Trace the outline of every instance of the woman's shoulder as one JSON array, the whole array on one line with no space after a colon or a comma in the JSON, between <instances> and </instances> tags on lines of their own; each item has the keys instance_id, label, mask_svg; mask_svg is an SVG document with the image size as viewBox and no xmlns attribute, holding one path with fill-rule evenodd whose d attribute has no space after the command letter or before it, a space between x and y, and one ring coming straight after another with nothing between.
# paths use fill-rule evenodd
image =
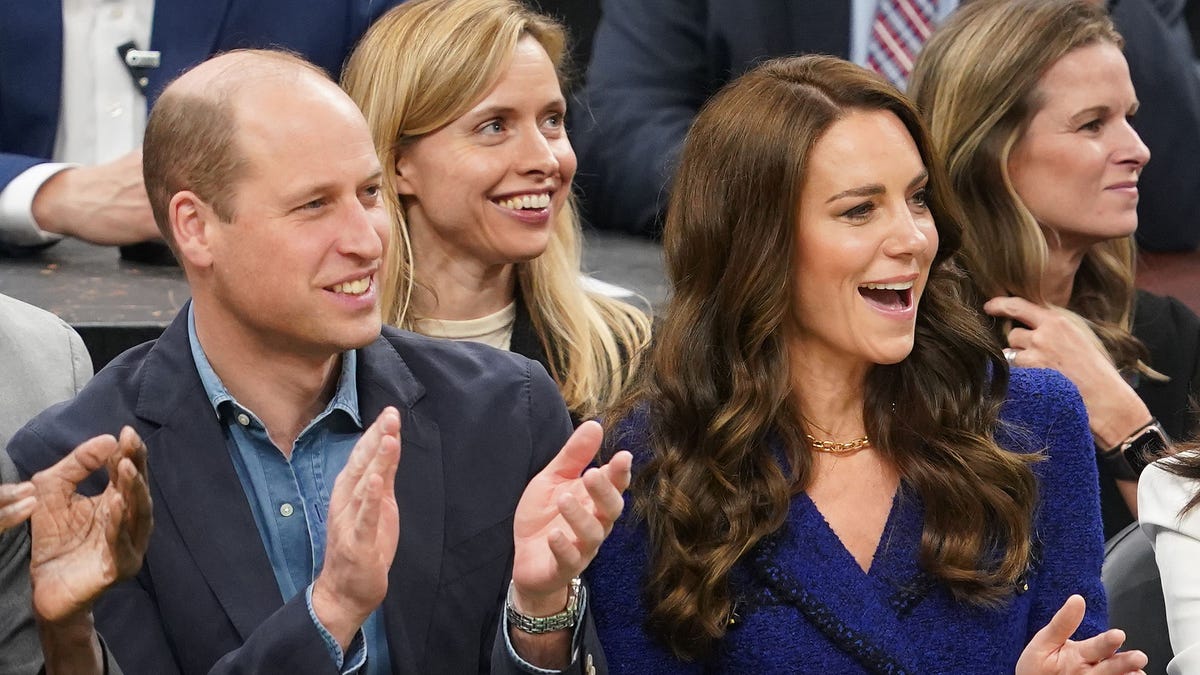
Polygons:
<instances>
[{"instance_id":1,"label":"woman's shoulder","mask_svg":"<svg viewBox=\"0 0 1200 675\"><path fill-rule=\"evenodd\" d=\"M599 420L605 429L605 446L610 454L623 450L629 451L633 456L635 471L650 458L652 451L650 441L650 418L651 412L649 402L641 401L627 409L614 418Z\"/></svg>"},{"instance_id":2,"label":"woman's shoulder","mask_svg":"<svg viewBox=\"0 0 1200 675\"><path fill-rule=\"evenodd\" d=\"M1146 468L1138 481L1138 515L1144 529L1150 530L1150 526L1172 529L1191 529L1196 536L1200 536L1200 508L1191 510L1185 518L1180 518L1180 511L1200 489L1200 480L1181 476L1168 470L1164 464L1172 459L1158 460ZM1178 456L1193 463L1200 461L1200 448Z\"/></svg>"},{"instance_id":3,"label":"woman's shoulder","mask_svg":"<svg viewBox=\"0 0 1200 675\"><path fill-rule=\"evenodd\" d=\"M1143 290L1138 290L1135 297L1134 306L1132 333L1144 342L1152 342L1165 339L1164 346L1169 346L1182 338L1195 342L1200 335L1200 319L1195 312L1180 300L1172 296L1159 295Z\"/></svg>"},{"instance_id":4,"label":"woman's shoulder","mask_svg":"<svg viewBox=\"0 0 1200 675\"><path fill-rule=\"evenodd\" d=\"M1060 423L1065 419L1082 420L1086 429L1086 410L1077 388L1066 377L1056 370L1042 369L1012 368L1007 393L1001 412L1001 419L1008 423L1016 422L1035 430Z\"/></svg>"},{"instance_id":5,"label":"woman's shoulder","mask_svg":"<svg viewBox=\"0 0 1200 675\"><path fill-rule=\"evenodd\" d=\"M1061 484L1068 490L1079 481L1096 480L1095 448L1085 408L1077 389L1065 376L1054 370L1014 368L1011 372L1008 394L1001 412L1001 422L997 432L997 442L1010 451L1026 453L1040 453L1045 461L1037 462L1033 467L1042 484L1043 491L1056 491L1051 486Z\"/></svg>"}]
</instances>

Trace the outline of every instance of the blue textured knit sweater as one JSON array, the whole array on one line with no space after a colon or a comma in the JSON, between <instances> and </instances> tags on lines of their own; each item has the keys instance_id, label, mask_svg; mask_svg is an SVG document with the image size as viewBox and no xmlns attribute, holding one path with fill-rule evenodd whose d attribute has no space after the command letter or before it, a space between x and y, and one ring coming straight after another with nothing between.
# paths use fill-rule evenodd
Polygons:
<instances>
[{"instance_id":1,"label":"blue textured knit sweater","mask_svg":"<svg viewBox=\"0 0 1200 675\"><path fill-rule=\"evenodd\" d=\"M703 664L680 662L644 631L645 607L640 596L647 558L647 535L628 507L587 572L590 605L612 672L648 675L659 673L916 673L1011 674L1022 649L1073 592L1087 599L1087 614L1075 638L1091 637L1106 628L1105 598L1099 576L1103 553L1095 457L1084 408L1075 387L1055 371L1014 369L997 439L1011 451L1044 451L1048 459L1033 466L1039 480L1040 504L1035 517L1035 561L1014 596L999 609L985 610L956 602L944 586L920 570L917 562L923 519L920 499L901 485L868 574L863 572L806 494L793 499L786 525L745 556L731 576L738 620L723 640L713 661ZM648 457L644 417L633 416L615 435L635 456L635 468Z\"/></svg>"}]
</instances>

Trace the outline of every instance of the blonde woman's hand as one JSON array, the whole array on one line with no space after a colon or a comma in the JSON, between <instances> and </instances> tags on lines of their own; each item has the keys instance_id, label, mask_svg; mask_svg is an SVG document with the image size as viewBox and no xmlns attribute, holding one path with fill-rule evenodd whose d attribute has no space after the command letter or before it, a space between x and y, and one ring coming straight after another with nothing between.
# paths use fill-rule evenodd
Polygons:
<instances>
[{"instance_id":1,"label":"blonde woman's hand","mask_svg":"<svg viewBox=\"0 0 1200 675\"><path fill-rule=\"evenodd\" d=\"M1034 636L1022 653L1015 669L1015 675L1113 675L1142 674L1141 670L1148 662L1146 655L1140 651L1117 652L1126 637L1120 629L1111 629L1086 640L1074 641L1069 638L1083 621L1086 607L1084 599L1078 595L1071 595L1047 625Z\"/></svg>"},{"instance_id":2,"label":"blonde woman's hand","mask_svg":"<svg viewBox=\"0 0 1200 675\"><path fill-rule=\"evenodd\" d=\"M1114 447L1151 420L1151 415L1146 406L1117 370L1099 340L1080 317L1064 308L1038 305L1019 297L996 297L986 302L983 308L988 315L1010 319L1024 325L1010 329L1007 337L1008 345L1014 353L1009 362L1016 366L1028 368L1049 368L1059 371L1078 388L1088 412L1089 422L1098 447L1105 449Z\"/></svg>"}]
</instances>

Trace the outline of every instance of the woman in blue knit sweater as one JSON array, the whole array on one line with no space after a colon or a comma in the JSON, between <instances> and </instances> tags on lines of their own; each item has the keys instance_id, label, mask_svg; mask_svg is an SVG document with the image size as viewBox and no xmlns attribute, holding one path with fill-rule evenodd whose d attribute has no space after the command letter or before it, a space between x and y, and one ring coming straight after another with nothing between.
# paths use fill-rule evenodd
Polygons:
<instances>
[{"instance_id":1,"label":"woman in blue knit sweater","mask_svg":"<svg viewBox=\"0 0 1200 675\"><path fill-rule=\"evenodd\" d=\"M663 246L674 293L643 374L625 404L611 416L610 447L634 452L635 476L630 505L589 569L589 603L614 673L1112 673L1136 672L1146 661L1141 653L1114 653L1124 636L1105 629L1104 597L1099 577L1102 549L1095 468L1087 422L1078 393L1063 377L1049 371L1012 371L975 314L951 258L960 245L961 223L916 111L891 85L851 64L826 56L771 61L725 88L704 108L688 135L668 212Z\"/></svg>"}]
</instances>

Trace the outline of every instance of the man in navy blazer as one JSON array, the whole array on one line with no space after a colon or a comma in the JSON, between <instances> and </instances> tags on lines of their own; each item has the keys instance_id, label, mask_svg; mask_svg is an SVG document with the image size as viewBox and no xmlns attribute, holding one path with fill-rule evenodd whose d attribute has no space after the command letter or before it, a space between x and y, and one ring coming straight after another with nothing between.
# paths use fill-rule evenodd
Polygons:
<instances>
[{"instance_id":1,"label":"man in navy blazer","mask_svg":"<svg viewBox=\"0 0 1200 675\"><path fill-rule=\"evenodd\" d=\"M347 54L371 22L398 0L154 0L149 44L137 47L161 53L160 66L143 70L145 103L150 108L166 83L185 70L216 53L237 48L277 46L298 52L336 77ZM0 191L26 169L50 161L54 154L63 97L64 21L62 0L5 3L0 12ZM141 170L136 151L120 160L92 167L72 177L75 181L58 201L77 200L52 213L65 221L81 219L73 215L90 207L92 216L62 227L88 240L106 244L130 243L154 234L154 227L141 184ZM28 243L26 234L0 232L0 242L15 244ZM109 58L119 59L114 43Z\"/></svg>"},{"instance_id":2,"label":"man in navy blazer","mask_svg":"<svg viewBox=\"0 0 1200 675\"><path fill-rule=\"evenodd\" d=\"M105 367L74 400L43 412L13 438L8 450L25 476L54 461L80 439L128 422L148 446L155 525L142 571L104 596L96 606L97 626L127 673L436 673L517 672L533 667L591 672L604 665L577 579L620 513L631 462L627 452L580 475L600 447L600 426L586 422L575 434L557 388L540 366L520 357L477 345L438 341L387 328L380 332L379 283L390 230L378 160L365 122L354 103L315 67L279 52L233 52L201 64L168 88L151 115L144 143L147 187L157 220L189 279L193 298L158 341L132 349Z\"/></svg>"}]
</instances>

